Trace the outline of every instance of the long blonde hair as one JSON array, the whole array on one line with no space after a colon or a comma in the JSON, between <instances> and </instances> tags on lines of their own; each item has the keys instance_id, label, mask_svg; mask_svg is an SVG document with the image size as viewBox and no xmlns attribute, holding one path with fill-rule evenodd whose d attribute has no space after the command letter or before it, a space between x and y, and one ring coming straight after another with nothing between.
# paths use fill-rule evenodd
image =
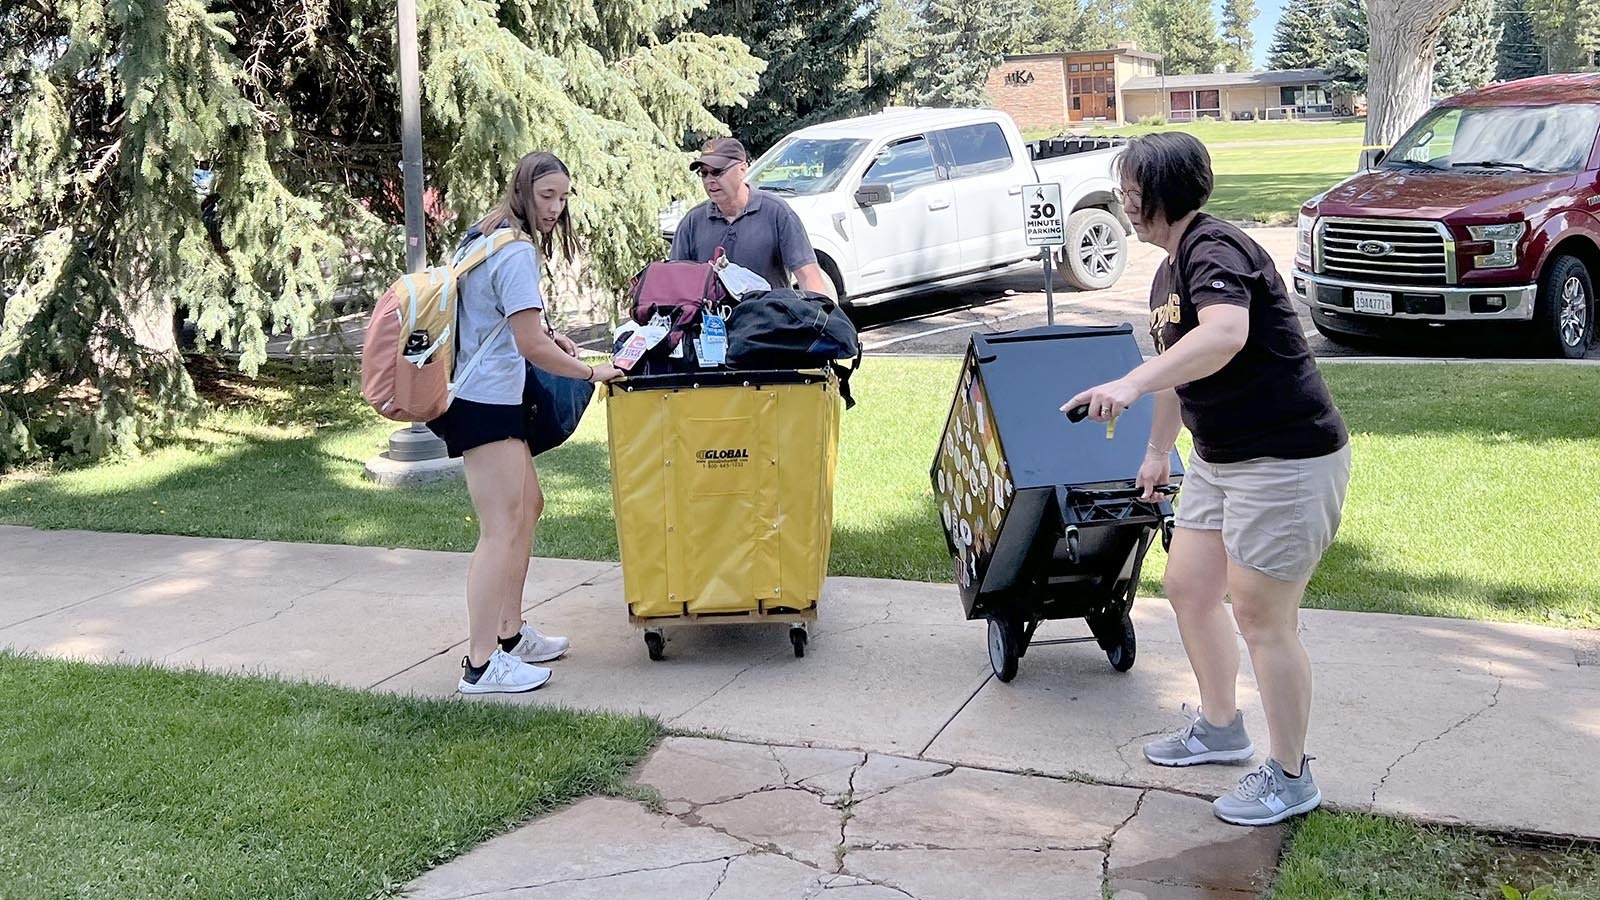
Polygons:
<instances>
[{"instance_id":1,"label":"long blonde hair","mask_svg":"<svg viewBox=\"0 0 1600 900\"><path fill-rule=\"evenodd\" d=\"M548 234L539 233L533 224L535 217L535 198L534 185L537 180L551 174L559 173L571 178L571 174L566 165L552 153L537 150L522 157L515 168L503 198L491 211L474 226L480 234L488 234L505 224L517 228L534 240L547 260L551 258L557 245L568 260L575 255L576 243L571 224L570 207L563 209L552 232Z\"/></svg>"}]
</instances>

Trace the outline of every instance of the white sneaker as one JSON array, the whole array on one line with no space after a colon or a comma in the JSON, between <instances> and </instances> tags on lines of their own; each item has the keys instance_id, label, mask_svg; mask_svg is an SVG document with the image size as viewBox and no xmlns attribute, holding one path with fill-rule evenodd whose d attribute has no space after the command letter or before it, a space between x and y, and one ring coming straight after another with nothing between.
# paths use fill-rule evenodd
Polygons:
<instances>
[{"instance_id":1,"label":"white sneaker","mask_svg":"<svg viewBox=\"0 0 1600 900\"><path fill-rule=\"evenodd\" d=\"M462 694L518 693L535 690L547 682L552 674L550 669L529 664L512 655L497 649L490 656L486 669L476 682L468 682L464 673L458 684L458 689ZM464 658L464 668L471 660Z\"/></svg>"},{"instance_id":2,"label":"white sneaker","mask_svg":"<svg viewBox=\"0 0 1600 900\"><path fill-rule=\"evenodd\" d=\"M570 642L567 637L542 634L532 626L524 622L520 630L520 640L508 653L528 663L540 663L554 660L564 655L569 648Z\"/></svg>"}]
</instances>

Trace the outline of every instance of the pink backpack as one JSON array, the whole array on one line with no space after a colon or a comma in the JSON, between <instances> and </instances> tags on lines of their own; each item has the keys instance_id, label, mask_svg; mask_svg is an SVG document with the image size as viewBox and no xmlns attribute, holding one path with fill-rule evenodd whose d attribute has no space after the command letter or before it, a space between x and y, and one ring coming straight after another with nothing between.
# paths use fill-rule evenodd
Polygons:
<instances>
[{"instance_id":1,"label":"pink backpack","mask_svg":"<svg viewBox=\"0 0 1600 900\"><path fill-rule=\"evenodd\" d=\"M459 279L503 247L525 238L509 228L464 247L452 265L433 267L398 278L378 301L367 327L361 358L361 391L364 399L383 417L400 422L427 422L442 416L453 398L456 385L468 377L486 349L508 324L503 319L479 346L479 351L462 366L457 377L455 357Z\"/></svg>"}]
</instances>

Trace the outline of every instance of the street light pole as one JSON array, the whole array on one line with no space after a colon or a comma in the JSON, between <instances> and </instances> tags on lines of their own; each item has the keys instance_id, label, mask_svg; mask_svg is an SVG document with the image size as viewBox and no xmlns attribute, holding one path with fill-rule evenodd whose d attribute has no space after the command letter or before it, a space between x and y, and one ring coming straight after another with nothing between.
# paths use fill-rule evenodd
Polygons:
<instances>
[{"instance_id":1,"label":"street light pole","mask_svg":"<svg viewBox=\"0 0 1600 900\"><path fill-rule=\"evenodd\" d=\"M420 84L416 0L398 0L397 12L402 131L402 163L406 244L405 255L407 273L414 273L426 268L427 255L423 200L424 189L420 111ZM392 432L389 441L389 458L397 462L410 462L439 459L446 456L445 444L423 424L413 422L410 427Z\"/></svg>"}]
</instances>

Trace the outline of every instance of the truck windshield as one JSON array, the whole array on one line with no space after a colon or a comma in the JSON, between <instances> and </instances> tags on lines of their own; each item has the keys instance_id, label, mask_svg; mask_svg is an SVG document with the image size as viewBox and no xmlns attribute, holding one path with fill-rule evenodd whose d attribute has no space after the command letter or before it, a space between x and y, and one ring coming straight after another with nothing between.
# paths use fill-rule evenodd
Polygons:
<instances>
[{"instance_id":1,"label":"truck windshield","mask_svg":"<svg viewBox=\"0 0 1600 900\"><path fill-rule=\"evenodd\" d=\"M783 141L756 161L749 172L749 182L753 187L785 194L809 195L828 192L838 184L851 164L866 145L866 140L799 138L790 138Z\"/></svg>"},{"instance_id":2,"label":"truck windshield","mask_svg":"<svg viewBox=\"0 0 1600 900\"><path fill-rule=\"evenodd\" d=\"M1537 107L1504 106L1496 107L1460 107L1437 109L1422 118L1394 146L1384 164L1384 168L1491 169L1513 172L1570 173L1583 169L1600 127L1600 105L1572 103Z\"/></svg>"}]
</instances>

